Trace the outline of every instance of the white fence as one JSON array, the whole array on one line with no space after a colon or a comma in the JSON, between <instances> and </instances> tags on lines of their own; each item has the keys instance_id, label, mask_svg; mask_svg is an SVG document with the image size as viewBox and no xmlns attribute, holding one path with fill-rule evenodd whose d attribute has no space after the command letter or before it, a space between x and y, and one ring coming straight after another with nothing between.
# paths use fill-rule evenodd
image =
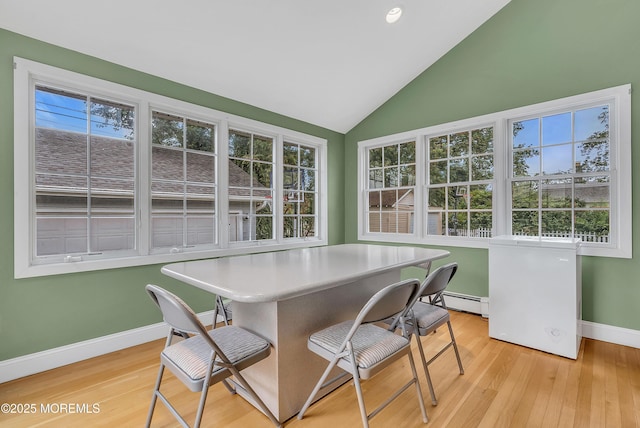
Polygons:
<instances>
[{"instance_id":1,"label":"white fence","mask_svg":"<svg viewBox=\"0 0 640 428\"><path fill-rule=\"evenodd\" d=\"M542 238L580 238L582 242L599 243L609 243L609 235L601 235L594 233L576 233L572 234L567 232L547 232L542 234ZM471 230L463 229L449 229L449 236L457 236L479 238L492 238L492 230L487 228L479 228ZM517 236L528 236L521 233L513 233Z\"/></svg>"}]
</instances>

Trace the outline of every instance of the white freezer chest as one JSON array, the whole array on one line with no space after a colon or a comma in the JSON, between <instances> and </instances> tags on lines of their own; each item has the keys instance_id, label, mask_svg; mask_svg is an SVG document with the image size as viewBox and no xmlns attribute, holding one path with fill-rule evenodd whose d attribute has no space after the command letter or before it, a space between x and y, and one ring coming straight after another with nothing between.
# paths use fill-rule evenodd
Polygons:
<instances>
[{"instance_id":1,"label":"white freezer chest","mask_svg":"<svg viewBox=\"0 0 640 428\"><path fill-rule=\"evenodd\" d=\"M582 336L581 327L581 261L578 252L580 239L558 238L540 238L508 236L498 236L490 240L489 247L489 333L490 337L574 359L577 358Z\"/></svg>"}]
</instances>

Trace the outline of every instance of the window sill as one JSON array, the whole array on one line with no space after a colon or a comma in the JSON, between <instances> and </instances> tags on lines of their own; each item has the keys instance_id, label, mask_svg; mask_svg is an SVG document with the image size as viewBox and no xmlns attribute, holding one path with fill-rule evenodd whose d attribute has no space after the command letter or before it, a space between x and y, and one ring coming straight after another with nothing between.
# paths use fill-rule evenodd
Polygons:
<instances>
[{"instance_id":1,"label":"window sill","mask_svg":"<svg viewBox=\"0 0 640 428\"><path fill-rule=\"evenodd\" d=\"M190 252L157 254L142 256L109 259L91 260L76 262L21 266L17 262L14 268L14 278L18 279L75 273L140 266L169 263L191 260L222 257L254 253L258 253L327 245L327 241L319 239L308 239L302 241L288 242L279 244L257 245L245 245L241 247Z\"/></svg>"}]
</instances>

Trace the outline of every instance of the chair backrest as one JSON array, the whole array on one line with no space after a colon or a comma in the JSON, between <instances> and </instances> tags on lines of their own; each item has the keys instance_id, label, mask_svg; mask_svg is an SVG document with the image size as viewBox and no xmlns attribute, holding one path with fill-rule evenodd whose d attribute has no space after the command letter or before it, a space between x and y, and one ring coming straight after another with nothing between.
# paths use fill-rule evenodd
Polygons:
<instances>
[{"instance_id":1,"label":"chair backrest","mask_svg":"<svg viewBox=\"0 0 640 428\"><path fill-rule=\"evenodd\" d=\"M436 295L442 292L446 287L455 274L458 266L457 263L453 262L442 266L431 272L421 285L420 292L420 297Z\"/></svg>"},{"instance_id":2,"label":"chair backrest","mask_svg":"<svg viewBox=\"0 0 640 428\"><path fill-rule=\"evenodd\" d=\"M145 288L151 298L159 307L163 315L164 321L176 330L193 334L201 334L208 337L206 329L199 320L197 316L185 302L177 296L170 292L162 288L152 284L148 284Z\"/></svg>"},{"instance_id":3,"label":"chair backrest","mask_svg":"<svg viewBox=\"0 0 640 428\"><path fill-rule=\"evenodd\" d=\"M416 279L408 279L387 286L373 295L363 307L356 318L355 323L357 325L364 323L378 322L400 314L408 310L408 306L411 301L415 299L420 288L420 282Z\"/></svg>"}]
</instances>

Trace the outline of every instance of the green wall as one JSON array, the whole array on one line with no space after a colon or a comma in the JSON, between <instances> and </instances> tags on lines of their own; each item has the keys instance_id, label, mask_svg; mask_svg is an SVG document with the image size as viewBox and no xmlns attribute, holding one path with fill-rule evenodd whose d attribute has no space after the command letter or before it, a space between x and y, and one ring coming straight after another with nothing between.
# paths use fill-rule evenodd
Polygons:
<instances>
[{"instance_id":1,"label":"green wall","mask_svg":"<svg viewBox=\"0 0 640 428\"><path fill-rule=\"evenodd\" d=\"M159 265L109 270L17 280L13 278L13 55L133 87L324 138L328 140L329 196L329 244L342 243L344 235L344 211L342 202L344 198L344 135L221 97L25 37L0 29L0 196L3 202L0 207L0 361L154 323L161 320L158 312L144 291L144 286L151 282L175 290L198 311L211 310L213 303L211 296L194 288L177 283L161 274Z\"/></svg>"},{"instance_id":2,"label":"green wall","mask_svg":"<svg viewBox=\"0 0 640 428\"><path fill-rule=\"evenodd\" d=\"M512 0L507 6L348 133L345 142L345 165L356 165L357 141L471 117L629 83L635 88L640 88L640 27L637 22L640 12L640 2L633 0ZM593 322L640 330L640 312L637 308L640 301L640 267L636 259L622 259L583 257L583 319ZM450 287L453 291L480 296L488 296L487 249L448 248L453 254L448 260L458 260L460 268ZM345 178L346 242L357 241L356 168L347 167ZM632 101L632 153L634 166L640 165L639 134L635 130L640 129L640 95L634 94ZM640 222L638 174L633 174L633 189L633 242L639 242Z\"/></svg>"},{"instance_id":3,"label":"green wall","mask_svg":"<svg viewBox=\"0 0 640 428\"><path fill-rule=\"evenodd\" d=\"M14 55L238 115L325 138L329 141L329 242L333 244L357 241L356 142L361 140L456 120L623 84L640 85L640 29L635 22L640 13L640 2L633 0L513 0L505 8L353 129L346 136L283 116L47 44L0 29L0 196L4 202L0 208L0 361L157 322L161 319L142 289L146 283L153 282L178 291L198 311L211 309L210 296L193 288L182 285L160 274L158 265L18 280L13 280L13 76L12 61ZM583 311L585 320L640 330L640 315L636 308L640 298L640 267L635 260L583 257ZM447 248L461 267L451 286L451 290L480 296L487 296L487 250ZM633 130L640 126L640 101L636 95L632 99ZM633 165L640 163L637 133L632 132ZM639 217L634 215L633 241L638 242L640 230ZM640 198L634 197L633 208L637 214ZM634 196L640 190L634 173Z\"/></svg>"}]
</instances>

